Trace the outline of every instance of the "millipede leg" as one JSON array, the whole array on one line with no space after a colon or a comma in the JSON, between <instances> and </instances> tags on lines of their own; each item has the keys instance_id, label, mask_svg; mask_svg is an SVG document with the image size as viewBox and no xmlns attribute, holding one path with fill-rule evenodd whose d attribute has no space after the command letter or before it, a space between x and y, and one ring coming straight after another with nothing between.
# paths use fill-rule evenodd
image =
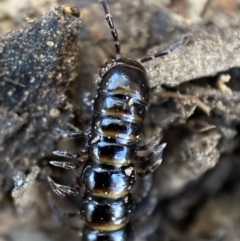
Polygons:
<instances>
[{"instance_id":1,"label":"millipede leg","mask_svg":"<svg viewBox=\"0 0 240 241\"><path fill-rule=\"evenodd\" d=\"M145 145L138 147L137 146L138 153L137 151L136 161L138 162L142 162L147 161L151 158L154 157L154 159L161 156L164 148L166 147L166 143L160 144L156 144L158 143L158 139L157 139Z\"/></svg>"},{"instance_id":2,"label":"millipede leg","mask_svg":"<svg viewBox=\"0 0 240 241\"><path fill-rule=\"evenodd\" d=\"M99 0L99 2L102 6L105 13L105 18L110 28L111 33L115 42L114 41L117 56L120 55L121 47L120 41L119 40L117 31L114 27L114 23L111 15L109 9L108 5L106 0Z\"/></svg>"},{"instance_id":3,"label":"millipede leg","mask_svg":"<svg viewBox=\"0 0 240 241\"><path fill-rule=\"evenodd\" d=\"M141 177L148 175L154 172L161 163L162 161L162 159L156 159L154 163L155 164L153 164L149 166L147 167L149 168L143 167L145 168L138 168L137 170L137 174Z\"/></svg>"},{"instance_id":4,"label":"millipede leg","mask_svg":"<svg viewBox=\"0 0 240 241\"><path fill-rule=\"evenodd\" d=\"M54 213L58 218L58 220L60 216L63 217L71 218L78 217L82 214L79 212L66 212L61 210L54 200L51 194L49 193L47 194L48 200L52 209Z\"/></svg>"},{"instance_id":5,"label":"millipede leg","mask_svg":"<svg viewBox=\"0 0 240 241\"><path fill-rule=\"evenodd\" d=\"M142 145L137 147L137 149L138 151L147 150L152 147L157 145L157 144L159 141L159 137L156 138L152 141L147 144Z\"/></svg>"},{"instance_id":6,"label":"millipede leg","mask_svg":"<svg viewBox=\"0 0 240 241\"><path fill-rule=\"evenodd\" d=\"M153 210L153 214L145 220L141 222L134 223L134 228L137 238L137 240L149 240L145 238L152 234L159 228L160 224L160 216L158 212L155 213L155 210ZM145 205L149 205L151 204L147 204ZM156 207L155 208L156 210ZM143 217L143 214L142 215Z\"/></svg>"},{"instance_id":7,"label":"millipede leg","mask_svg":"<svg viewBox=\"0 0 240 241\"><path fill-rule=\"evenodd\" d=\"M79 158L84 161L86 158L87 160L88 155L87 151L77 152L68 151L64 150L57 150L53 152L54 155L68 158Z\"/></svg>"},{"instance_id":8,"label":"millipede leg","mask_svg":"<svg viewBox=\"0 0 240 241\"><path fill-rule=\"evenodd\" d=\"M183 37L182 41L174 45L168 49L159 51L153 55L151 55L147 56L140 60L141 64L142 63L152 60L156 58L161 57L170 53L178 50L182 48L187 45L190 40L190 36L187 35Z\"/></svg>"},{"instance_id":9,"label":"millipede leg","mask_svg":"<svg viewBox=\"0 0 240 241\"><path fill-rule=\"evenodd\" d=\"M144 166L139 165L141 166L137 167L137 172L139 176L145 176L151 173L161 164L162 160L162 156L163 150L166 146L166 143L162 143L164 144L158 145L151 151L150 147L145 154L140 154L138 151L136 161L139 163L143 162L143 164ZM149 152L150 150L151 152L149 154Z\"/></svg>"},{"instance_id":10,"label":"millipede leg","mask_svg":"<svg viewBox=\"0 0 240 241\"><path fill-rule=\"evenodd\" d=\"M67 227L70 230L76 232L81 232L79 227L73 226L71 225L70 227L68 223L66 225L65 220L65 219L62 218L75 218L82 219L81 213L78 211L74 212L70 212L62 211L56 203L53 198L51 194L50 195L49 191L47 195L50 206L53 211L54 217L61 226L65 228Z\"/></svg>"},{"instance_id":11,"label":"millipede leg","mask_svg":"<svg viewBox=\"0 0 240 241\"><path fill-rule=\"evenodd\" d=\"M159 214L155 213L158 202L158 197L151 190L153 175L149 174L151 175L144 176L139 178L138 180L140 180L139 191L143 190L144 194L145 195L141 197L143 198L139 200L137 200L134 214L131 220L132 223L134 223L134 229L136 233L137 237L137 240L146 237L151 234L158 228L159 222Z\"/></svg>"},{"instance_id":12,"label":"millipede leg","mask_svg":"<svg viewBox=\"0 0 240 241\"><path fill-rule=\"evenodd\" d=\"M76 163L72 163L64 161L57 161L55 160L49 161L50 164L54 166L66 169L78 169L86 160L84 159Z\"/></svg>"},{"instance_id":13,"label":"millipede leg","mask_svg":"<svg viewBox=\"0 0 240 241\"><path fill-rule=\"evenodd\" d=\"M57 128L54 130L56 134L57 134L61 137L66 138L74 138L87 137L85 138L89 137L90 131L79 131L75 132L62 130L62 129Z\"/></svg>"},{"instance_id":14,"label":"millipede leg","mask_svg":"<svg viewBox=\"0 0 240 241\"><path fill-rule=\"evenodd\" d=\"M137 183L135 185L136 191L133 193L134 197L136 203L140 203L148 194L151 188L153 180L153 176L151 175L146 175L148 176L139 177Z\"/></svg>"},{"instance_id":15,"label":"millipede leg","mask_svg":"<svg viewBox=\"0 0 240 241\"><path fill-rule=\"evenodd\" d=\"M151 193L148 194L141 202L136 205L136 208L132 219L134 222L135 223L140 222L146 219L150 216L151 216L155 209L158 203L158 198L154 195Z\"/></svg>"},{"instance_id":16,"label":"millipede leg","mask_svg":"<svg viewBox=\"0 0 240 241\"><path fill-rule=\"evenodd\" d=\"M53 181L51 177L48 176L48 181L51 187L56 194L60 196L72 195L74 196L78 194L79 192L80 187L79 186L73 187L66 185L62 185L57 183Z\"/></svg>"}]
</instances>

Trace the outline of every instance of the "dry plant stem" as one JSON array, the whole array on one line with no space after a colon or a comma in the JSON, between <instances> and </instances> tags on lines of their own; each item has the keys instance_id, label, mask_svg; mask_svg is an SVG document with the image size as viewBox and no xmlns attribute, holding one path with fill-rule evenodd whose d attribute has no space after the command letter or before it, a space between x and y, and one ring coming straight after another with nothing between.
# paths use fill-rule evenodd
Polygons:
<instances>
[{"instance_id":1,"label":"dry plant stem","mask_svg":"<svg viewBox=\"0 0 240 241\"><path fill-rule=\"evenodd\" d=\"M177 99L181 101L185 104L191 105L195 105L201 109L208 115L209 115L211 110L210 107L203 103L201 100L194 96L189 94L188 95L182 94L178 92L176 93L177 92L166 91L164 90L159 93L155 93L153 97L151 98L154 98L158 96L160 96L164 98L170 98Z\"/></svg>"}]
</instances>

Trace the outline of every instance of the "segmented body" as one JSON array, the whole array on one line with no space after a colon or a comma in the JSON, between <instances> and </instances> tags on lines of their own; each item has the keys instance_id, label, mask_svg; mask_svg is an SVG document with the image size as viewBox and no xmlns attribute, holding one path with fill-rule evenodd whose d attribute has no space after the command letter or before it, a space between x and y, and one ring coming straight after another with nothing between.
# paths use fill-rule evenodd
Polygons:
<instances>
[{"instance_id":1,"label":"segmented body","mask_svg":"<svg viewBox=\"0 0 240 241\"><path fill-rule=\"evenodd\" d=\"M180 49L188 43L189 37L185 36L181 42L173 46L169 49L156 52L155 54L144 57L140 62L127 58L122 58L120 54L121 46L106 0L99 0L105 13L105 18L109 26L114 42L116 53L116 58L105 63L101 70L100 76L101 80L98 86L98 91L95 98L93 108L94 112L91 122L91 128L90 132L61 132L63 137L78 137L83 135L88 137L87 143L85 151L76 152L56 150L53 154L69 158L80 158L77 164L64 161L49 161L52 165L68 169L77 169L84 163L81 177L82 183L77 182L77 186L74 187L62 185L55 182L49 177L48 178L50 184L55 193L62 196L69 195L77 195L81 187L79 186L84 186L85 192L80 205L80 214L85 221L85 225L82 236L82 241L133 241L134 237L131 225L130 220L135 208L134 201L131 194L136 178L136 173L140 178L152 173L158 166L161 163L163 150L167 144L160 144L158 138L147 144L138 146L142 131L142 125L147 109L150 94L150 90L146 72L141 63L160 57ZM144 179L139 192L142 199L148 196L149 190L148 186L143 183L149 179ZM136 212L141 211L141 205L136 208ZM151 215L155 207L155 205L147 215ZM143 163L143 167L141 164L136 167L134 163ZM66 216L72 217L72 214L66 214ZM142 204L149 204L143 201ZM144 236L148 235L143 233Z\"/></svg>"},{"instance_id":2,"label":"segmented body","mask_svg":"<svg viewBox=\"0 0 240 241\"><path fill-rule=\"evenodd\" d=\"M141 129L149 99L149 85L145 70L141 64L134 60L121 58L112 62L102 77L94 103L94 114L91 120L91 136L87 141L88 160L83 168L82 175L82 179L85 186L85 194L81 204L80 211L85 218L86 224L83 234L83 241L128 241L132 240L132 233L129 221L134 209L134 202L131 195L132 188L135 182L136 176L136 170L134 164L137 148L137 143L141 135Z\"/></svg>"}]
</instances>

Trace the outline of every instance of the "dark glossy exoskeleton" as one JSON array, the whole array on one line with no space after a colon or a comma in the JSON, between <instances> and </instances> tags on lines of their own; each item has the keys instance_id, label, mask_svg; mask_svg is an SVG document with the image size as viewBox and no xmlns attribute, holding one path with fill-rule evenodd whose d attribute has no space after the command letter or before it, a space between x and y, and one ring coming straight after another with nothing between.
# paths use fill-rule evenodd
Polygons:
<instances>
[{"instance_id":1,"label":"dark glossy exoskeleton","mask_svg":"<svg viewBox=\"0 0 240 241\"><path fill-rule=\"evenodd\" d=\"M140 140L142 123L145 115L147 106L149 99L149 86L145 70L139 62L129 59L120 59L114 60L103 75L99 86L98 93L94 102L94 114L91 123L91 136L88 140L87 149L90 158L83 168L83 180L86 190L85 196L81 205L81 213L84 213L87 224L83 240L132 240L130 231L127 225L134 211L134 202L131 195L131 191L136 179L136 170L134 164L137 148L137 142ZM101 235L96 233L101 232Z\"/></svg>"},{"instance_id":2,"label":"dark glossy exoskeleton","mask_svg":"<svg viewBox=\"0 0 240 241\"><path fill-rule=\"evenodd\" d=\"M157 166L161 163L162 152L166 144L159 144L159 140L157 139L147 145L139 146L139 141L141 137L143 121L146 113L150 95L150 89L146 72L141 63L135 60L128 58L122 58L120 55L120 44L106 0L99 0L102 5L115 42L116 54L116 59L107 61L101 69L97 91L93 106L94 113L91 122L91 128L89 132L71 133L62 132L63 136L77 137L84 134L88 138L85 152L74 153L65 151L54 151L56 155L72 158L79 158L80 160L78 164L60 161L51 161L50 164L68 169L76 169L84 162L82 170L81 183L85 189L85 193L80 204L80 214L86 223L83 232L82 241L134 241L132 228L130 220L134 213L135 209L135 204L131 193L136 180L136 176L145 176L153 172ZM72 194L74 195L78 193L79 187L64 186L56 183L49 177L49 181L54 191L60 195ZM148 56L142 59L143 62L162 56L181 47L186 44L187 40L185 38L182 43L176 45L168 50L161 51L152 56ZM145 162L150 163L143 168L134 166L136 162Z\"/></svg>"}]
</instances>

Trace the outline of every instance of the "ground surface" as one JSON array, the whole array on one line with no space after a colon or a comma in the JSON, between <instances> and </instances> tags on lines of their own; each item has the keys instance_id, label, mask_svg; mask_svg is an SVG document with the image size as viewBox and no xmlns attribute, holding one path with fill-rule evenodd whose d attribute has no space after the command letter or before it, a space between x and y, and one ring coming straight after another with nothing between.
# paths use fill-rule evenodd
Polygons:
<instances>
[{"instance_id":1,"label":"ground surface","mask_svg":"<svg viewBox=\"0 0 240 241\"><path fill-rule=\"evenodd\" d=\"M144 126L144 135L143 142L148 143L154 136L160 136L167 145L162 163L155 174L151 194L152 199L146 201L146 207L156 206L151 220L157 220L156 229L148 240L224 240L229 241L240 240L239 228L240 212L239 208L240 190L239 134L240 108L240 27L240 1L212 0L193 1L187 0L170 1L111 0L109 4L122 44L122 55L138 59L162 49L171 47L186 35L191 37L189 44L181 50L144 64L149 76L151 86L157 86L156 92L152 94L151 102ZM7 0L0 2L0 127L0 240L75 240L79 240L79 234L61 226L49 204L49 186L45 177L50 174L61 183L73 183L72 173L49 168L47 161L53 158L52 151L56 149L77 149L84 145L84 141L60 140L56 128L68 130L79 128L86 129L91 115L91 101L95 94L94 75L98 74L100 66L108 59L114 56L114 46L102 10L97 1L51 1L44 0L35 2L28 0L21 1ZM76 210L80 197L75 198L61 199L52 195L63 209ZM19 170L28 176L22 184L18 179L18 188L10 195L14 185L12 177L17 175ZM80 19L66 7L52 7L58 4L65 4L80 7ZM82 222L73 219L72 225L81 228ZM144 208L141 214L144 217Z\"/></svg>"}]
</instances>

